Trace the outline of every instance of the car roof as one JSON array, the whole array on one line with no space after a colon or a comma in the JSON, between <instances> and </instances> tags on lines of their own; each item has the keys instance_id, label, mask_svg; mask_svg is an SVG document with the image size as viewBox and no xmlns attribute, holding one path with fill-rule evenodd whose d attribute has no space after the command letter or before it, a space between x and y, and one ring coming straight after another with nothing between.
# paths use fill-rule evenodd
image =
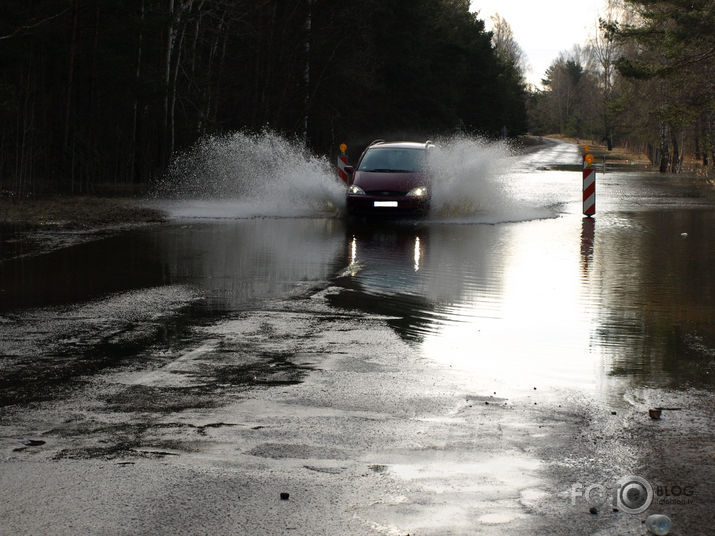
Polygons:
<instances>
[{"instance_id":1,"label":"car roof","mask_svg":"<svg viewBox=\"0 0 715 536\"><path fill-rule=\"evenodd\" d=\"M433 143L431 141L421 142L401 141L395 142L386 142L382 140L373 141L367 149L380 148L397 148L420 149L424 149L429 146L433 146Z\"/></svg>"}]
</instances>

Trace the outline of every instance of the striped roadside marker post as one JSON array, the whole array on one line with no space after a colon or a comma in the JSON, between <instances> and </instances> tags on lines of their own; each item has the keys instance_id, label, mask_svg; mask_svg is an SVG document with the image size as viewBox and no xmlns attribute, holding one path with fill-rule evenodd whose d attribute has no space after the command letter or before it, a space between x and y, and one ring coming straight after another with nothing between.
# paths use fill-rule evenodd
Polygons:
<instances>
[{"instance_id":1,"label":"striped roadside marker post","mask_svg":"<svg viewBox=\"0 0 715 536\"><path fill-rule=\"evenodd\" d=\"M346 169L345 169L348 164L348 158L346 154L347 145L343 142L339 147L342 154L338 156L338 176L343 182L347 184L348 180L348 175Z\"/></svg>"},{"instance_id":2,"label":"striped roadside marker post","mask_svg":"<svg viewBox=\"0 0 715 536\"><path fill-rule=\"evenodd\" d=\"M583 214L589 217L595 215L596 191L596 175L595 170L592 166L593 160L593 155L589 152L589 147L585 145L584 149L586 152L583 158Z\"/></svg>"}]
</instances>

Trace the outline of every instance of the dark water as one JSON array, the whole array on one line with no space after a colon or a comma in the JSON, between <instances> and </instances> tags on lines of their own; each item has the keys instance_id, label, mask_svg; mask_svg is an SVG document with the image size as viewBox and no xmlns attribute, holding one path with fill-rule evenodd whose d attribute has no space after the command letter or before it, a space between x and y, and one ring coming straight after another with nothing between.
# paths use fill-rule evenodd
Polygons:
<instances>
[{"instance_id":1,"label":"dark water","mask_svg":"<svg viewBox=\"0 0 715 536\"><path fill-rule=\"evenodd\" d=\"M388 324L428 358L511 382L547 381L568 386L597 386L604 375L626 377L649 384L709 384L715 350L715 285L711 274L715 259L715 211L695 209L626 214L612 213L590 219L569 215L552 219L494 225L463 225L432 223L371 225L330 219L273 219L165 226L126 234L0 265L3 312L90 300L129 290L179 284L196 288L206 298L203 307L222 314L260 306L265 300L309 293L332 284L338 289L327 296L331 306L387 316Z\"/></svg>"},{"instance_id":2,"label":"dark water","mask_svg":"<svg viewBox=\"0 0 715 536\"><path fill-rule=\"evenodd\" d=\"M282 296L295 290L301 283L327 280L336 269L334 265L343 240L341 223L337 220L309 219L259 219L215 224L197 223L162 226L146 230L132 231L108 238L54 251L45 255L25 257L3 262L0 266L0 311L9 312L13 309L81 302L113 293L158 286L180 284L198 287L206 297L207 307L221 311L229 311L250 308L254 300Z\"/></svg>"}]
</instances>

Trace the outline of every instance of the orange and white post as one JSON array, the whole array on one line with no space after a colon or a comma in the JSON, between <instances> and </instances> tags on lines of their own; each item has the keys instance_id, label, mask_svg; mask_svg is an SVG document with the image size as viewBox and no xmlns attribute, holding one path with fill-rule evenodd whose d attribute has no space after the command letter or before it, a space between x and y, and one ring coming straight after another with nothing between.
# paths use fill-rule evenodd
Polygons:
<instances>
[{"instance_id":1,"label":"orange and white post","mask_svg":"<svg viewBox=\"0 0 715 536\"><path fill-rule=\"evenodd\" d=\"M595 215L596 193L596 175L595 170L592 166L594 158L592 154L589 151L589 146L584 146L585 154L583 158L583 214L589 217Z\"/></svg>"},{"instance_id":2,"label":"orange and white post","mask_svg":"<svg viewBox=\"0 0 715 536\"><path fill-rule=\"evenodd\" d=\"M338 156L338 175L341 180L347 184L348 180L348 174L346 170L346 166L348 165L348 158L346 154L347 146L344 142L339 147L341 151L341 155Z\"/></svg>"}]
</instances>

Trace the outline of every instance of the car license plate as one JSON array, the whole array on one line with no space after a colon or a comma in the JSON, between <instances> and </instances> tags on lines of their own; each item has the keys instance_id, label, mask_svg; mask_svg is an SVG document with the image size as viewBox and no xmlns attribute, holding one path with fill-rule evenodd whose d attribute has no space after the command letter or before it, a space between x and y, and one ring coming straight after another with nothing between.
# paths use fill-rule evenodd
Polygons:
<instances>
[{"instance_id":1,"label":"car license plate","mask_svg":"<svg viewBox=\"0 0 715 536\"><path fill-rule=\"evenodd\" d=\"M374 207L398 207L398 201L374 201Z\"/></svg>"}]
</instances>

